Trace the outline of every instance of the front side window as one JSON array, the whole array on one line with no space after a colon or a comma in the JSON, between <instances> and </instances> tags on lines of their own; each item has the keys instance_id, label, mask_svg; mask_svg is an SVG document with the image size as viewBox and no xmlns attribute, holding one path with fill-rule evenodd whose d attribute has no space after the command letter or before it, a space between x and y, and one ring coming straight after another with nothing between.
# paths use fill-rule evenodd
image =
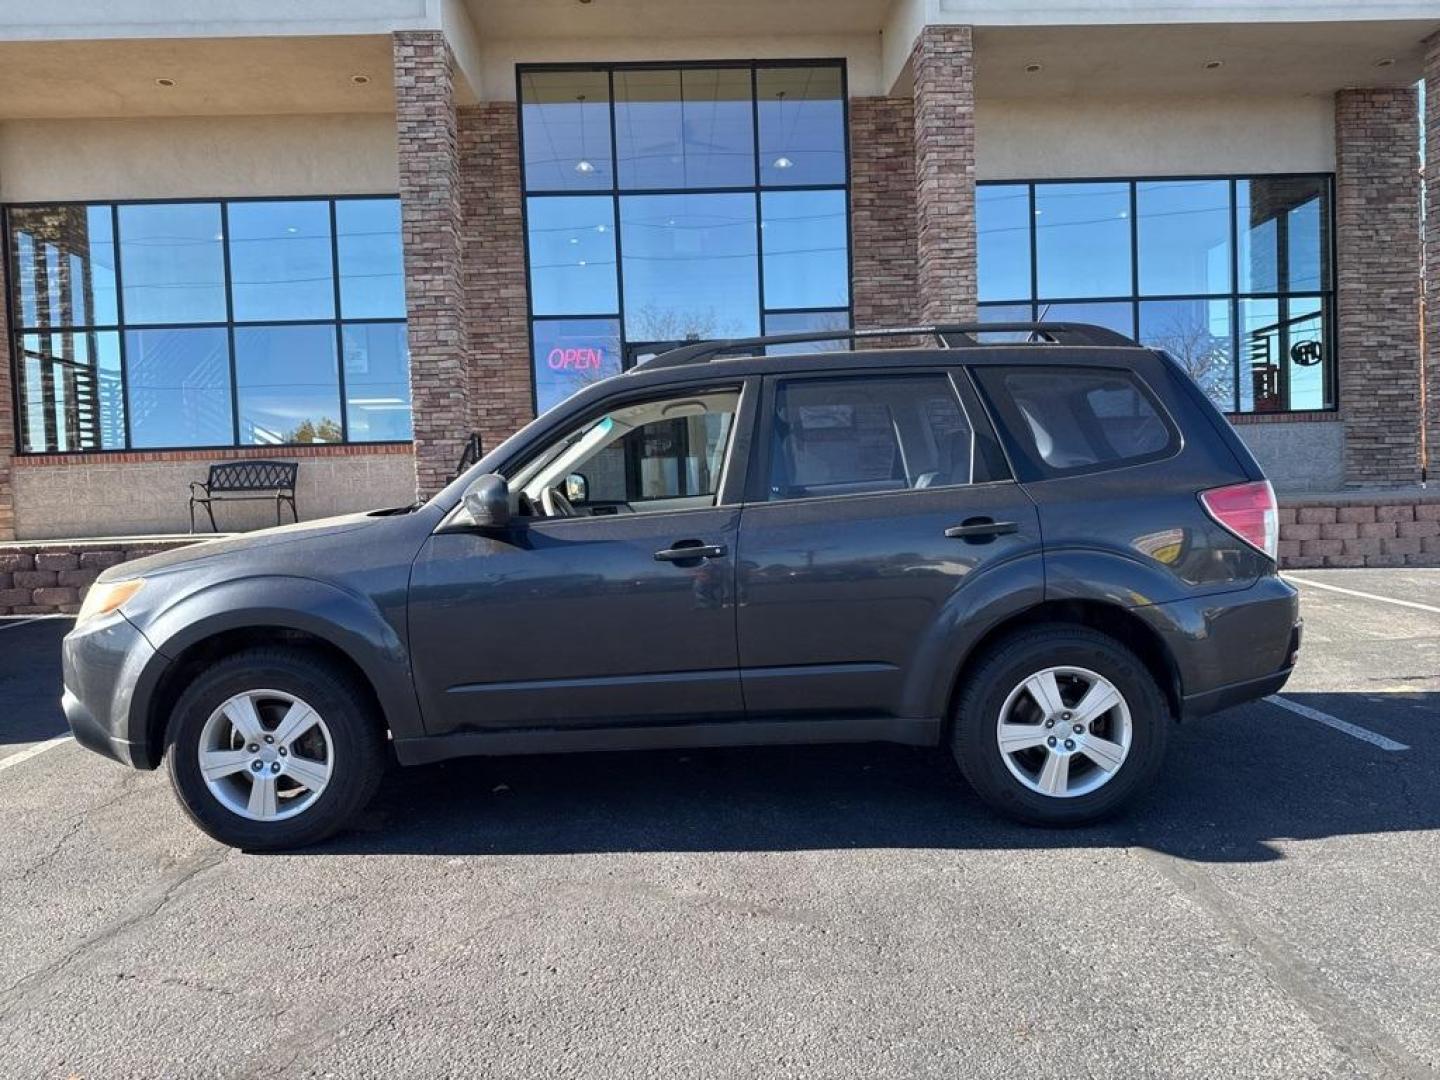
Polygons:
<instances>
[{"instance_id":1,"label":"front side window","mask_svg":"<svg viewBox=\"0 0 1440 1080\"><path fill-rule=\"evenodd\" d=\"M839 62L769 62L521 68L518 76L534 386L537 410L542 413L624 361L676 342L755 335L776 327L851 326L845 78Z\"/></svg>"},{"instance_id":2,"label":"front side window","mask_svg":"<svg viewBox=\"0 0 1440 1080\"><path fill-rule=\"evenodd\" d=\"M22 450L28 453L409 440L410 410L398 199L369 197L230 200L8 207L5 216L15 325L13 329Z\"/></svg>"},{"instance_id":3,"label":"front side window","mask_svg":"<svg viewBox=\"0 0 1440 1080\"><path fill-rule=\"evenodd\" d=\"M974 437L950 379L941 373L782 380L776 390L770 453L769 499L775 500L837 495L872 494L973 483Z\"/></svg>"},{"instance_id":4,"label":"front side window","mask_svg":"<svg viewBox=\"0 0 1440 1080\"><path fill-rule=\"evenodd\" d=\"M712 506L717 502L740 396L738 390L706 390L677 397L627 404L568 431L515 472L511 482L524 493L533 511L542 516L604 516Z\"/></svg>"},{"instance_id":5,"label":"front side window","mask_svg":"<svg viewBox=\"0 0 1440 1080\"><path fill-rule=\"evenodd\" d=\"M1103 325L1170 353L1222 410L1234 413L1321 410L1335 407L1331 222L1332 178L1324 174L1077 182L989 183L977 187L979 292L981 321L1077 321Z\"/></svg>"}]
</instances>

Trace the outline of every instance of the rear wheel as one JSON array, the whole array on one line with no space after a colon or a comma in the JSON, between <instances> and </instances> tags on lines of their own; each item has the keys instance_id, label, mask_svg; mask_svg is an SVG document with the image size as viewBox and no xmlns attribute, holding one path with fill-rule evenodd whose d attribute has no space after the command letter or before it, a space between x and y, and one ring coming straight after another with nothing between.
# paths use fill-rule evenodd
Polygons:
<instances>
[{"instance_id":1,"label":"rear wheel","mask_svg":"<svg viewBox=\"0 0 1440 1080\"><path fill-rule=\"evenodd\" d=\"M1110 637L1082 627L1055 625L1028 630L995 645L972 673L960 695L952 733L952 748L962 772L986 802L1005 814L1030 823L1049 825L1079 825L1111 815L1155 778L1163 759L1171 718L1167 702L1151 673L1134 653Z\"/></svg>"},{"instance_id":2,"label":"rear wheel","mask_svg":"<svg viewBox=\"0 0 1440 1080\"><path fill-rule=\"evenodd\" d=\"M167 764L174 790L183 808L202 830L224 844L254 850L289 848L315 843L344 827L372 797L384 770L383 737L378 717L364 694L344 671L300 649L260 648L231 655L200 675L183 691L166 729Z\"/></svg>"}]
</instances>

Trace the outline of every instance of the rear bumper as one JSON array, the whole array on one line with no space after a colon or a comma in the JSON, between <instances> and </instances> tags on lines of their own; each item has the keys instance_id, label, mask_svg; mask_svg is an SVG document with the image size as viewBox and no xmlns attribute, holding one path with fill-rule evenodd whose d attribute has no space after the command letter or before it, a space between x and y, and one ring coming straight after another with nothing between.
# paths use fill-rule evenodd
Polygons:
<instances>
[{"instance_id":1,"label":"rear bumper","mask_svg":"<svg viewBox=\"0 0 1440 1080\"><path fill-rule=\"evenodd\" d=\"M122 615L99 618L78 627L65 637L62 647L63 682L62 708L78 744L134 768L153 769L158 763L146 737L144 721L132 721L134 693L140 675L157 655L144 636Z\"/></svg>"},{"instance_id":2,"label":"rear bumper","mask_svg":"<svg viewBox=\"0 0 1440 1080\"><path fill-rule=\"evenodd\" d=\"M1276 575L1261 579L1247 589L1136 609L1162 637L1174 662L1179 684L1181 718L1192 719L1277 692L1287 681L1296 662L1302 634L1297 591Z\"/></svg>"}]
</instances>

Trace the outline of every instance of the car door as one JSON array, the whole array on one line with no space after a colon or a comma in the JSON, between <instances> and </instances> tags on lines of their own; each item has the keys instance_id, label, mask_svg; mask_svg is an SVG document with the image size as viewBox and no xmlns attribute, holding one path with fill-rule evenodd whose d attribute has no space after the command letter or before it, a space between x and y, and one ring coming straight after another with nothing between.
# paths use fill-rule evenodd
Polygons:
<instances>
[{"instance_id":1,"label":"car door","mask_svg":"<svg viewBox=\"0 0 1440 1080\"><path fill-rule=\"evenodd\" d=\"M1028 557L1033 565L1033 603L1042 597L1037 510L1011 478L993 432L961 370L888 368L835 375L788 375L767 377L756 453L740 533L738 633L742 686L751 718L801 715L890 717L915 715L916 666L933 663L935 639L950 633L985 571Z\"/></svg>"},{"instance_id":2,"label":"car door","mask_svg":"<svg viewBox=\"0 0 1440 1080\"><path fill-rule=\"evenodd\" d=\"M409 627L416 684L429 734L528 727L580 727L742 717L735 633L734 568L743 467L726 495L723 480L734 463L737 430L754 411L737 408L727 428L719 475L690 461L647 458L646 488L629 501L607 503L608 514L518 518L501 534L439 531L428 540L412 568ZM690 481L686 496L667 500L663 483L684 473ZM633 433L652 450L661 440L639 427ZM615 446L618 463L633 459L628 446ZM612 479L597 474L590 483L602 487Z\"/></svg>"}]
</instances>

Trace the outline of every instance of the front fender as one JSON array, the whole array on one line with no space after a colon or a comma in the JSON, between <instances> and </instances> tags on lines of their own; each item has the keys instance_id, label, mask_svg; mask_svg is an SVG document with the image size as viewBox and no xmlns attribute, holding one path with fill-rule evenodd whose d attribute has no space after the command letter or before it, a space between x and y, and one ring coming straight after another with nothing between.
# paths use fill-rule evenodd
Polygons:
<instances>
[{"instance_id":1,"label":"front fender","mask_svg":"<svg viewBox=\"0 0 1440 1080\"><path fill-rule=\"evenodd\" d=\"M948 598L917 648L902 694L902 716L945 717L956 673L977 644L1000 623L1043 602L1044 582L1040 553L1036 551L994 566L986 564Z\"/></svg>"},{"instance_id":2,"label":"front fender","mask_svg":"<svg viewBox=\"0 0 1440 1080\"><path fill-rule=\"evenodd\" d=\"M173 603L149 614L140 628L156 652L137 678L132 705L132 717L147 717L162 676L174 659L190 647L223 632L256 628L277 628L307 633L339 649L361 669L370 681L395 738L418 737L425 734L412 681L408 650L395 628L371 600L326 583L307 578L277 575L224 580L178 596Z\"/></svg>"}]
</instances>

